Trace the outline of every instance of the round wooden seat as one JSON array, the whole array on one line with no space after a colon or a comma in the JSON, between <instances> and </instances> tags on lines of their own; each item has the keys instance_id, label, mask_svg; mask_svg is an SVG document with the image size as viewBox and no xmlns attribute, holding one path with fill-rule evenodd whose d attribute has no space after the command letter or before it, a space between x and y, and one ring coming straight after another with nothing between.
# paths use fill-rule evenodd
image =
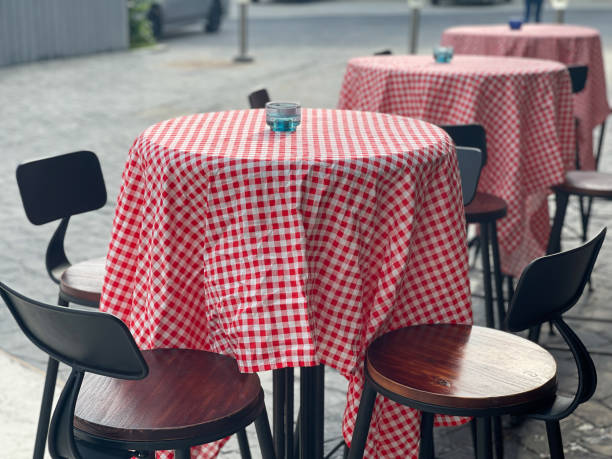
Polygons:
<instances>
[{"instance_id":1,"label":"round wooden seat","mask_svg":"<svg viewBox=\"0 0 612 459\"><path fill-rule=\"evenodd\" d=\"M95 306L99 304L105 271L105 258L103 257L74 264L67 268L62 274L60 278L60 292L71 302Z\"/></svg>"},{"instance_id":2,"label":"round wooden seat","mask_svg":"<svg viewBox=\"0 0 612 459\"><path fill-rule=\"evenodd\" d=\"M563 193L606 198L612 198L612 174L593 171L571 171L566 174L565 183L552 187L557 191L563 192Z\"/></svg>"},{"instance_id":3,"label":"round wooden seat","mask_svg":"<svg viewBox=\"0 0 612 459\"><path fill-rule=\"evenodd\" d=\"M493 221L505 217L507 213L507 203L502 199L487 193L477 192L472 202L465 207L466 222L471 223L479 223Z\"/></svg>"},{"instance_id":4,"label":"round wooden seat","mask_svg":"<svg viewBox=\"0 0 612 459\"><path fill-rule=\"evenodd\" d=\"M526 407L552 400L556 391L556 364L552 355L536 344L520 337L493 329L466 325L423 325L400 329L382 336L369 347L367 353L367 370L372 380L383 389L419 403L439 407L438 413L465 411L465 415L476 415L479 410L491 410Z\"/></svg>"},{"instance_id":5,"label":"round wooden seat","mask_svg":"<svg viewBox=\"0 0 612 459\"><path fill-rule=\"evenodd\" d=\"M160 349L141 352L150 370L146 378L134 381L111 378L87 373L84 379L76 405L74 421L76 437L86 435L128 443L147 442L157 443L156 449L163 449L163 443L185 439L202 439L197 445L228 436L251 423L264 409L263 393L258 376L254 374L240 373L236 361L230 357L203 351L176 349Z\"/></svg>"}]
</instances>

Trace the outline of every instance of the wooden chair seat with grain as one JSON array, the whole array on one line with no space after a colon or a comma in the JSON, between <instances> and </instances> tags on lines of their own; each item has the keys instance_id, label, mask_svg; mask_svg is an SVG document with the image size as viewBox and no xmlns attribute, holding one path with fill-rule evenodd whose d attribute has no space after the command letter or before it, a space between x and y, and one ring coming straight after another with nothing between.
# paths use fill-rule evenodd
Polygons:
<instances>
[{"instance_id":1,"label":"wooden chair seat with grain","mask_svg":"<svg viewBox=\"0 0 612 459\"><path fill-rule=\"evenodd\" d=\"M139 457L149 457L157 450L174 449L176 459L190 458L190 447L214 441L238 432L242 456L251 458L244 428L254 421L264 459L275 458L264 401L264 395L257 374L240 374L236 361L229 357L203 351L178 349L139 350L125 324L112 315L94 311L79 310L43 304L29 299L0 283L0 294L25 335L36 345L55 359L71 367L72 371L55 408L49 431L49 451L54 459L105 459Z\"/></svg>"}]
</instances>

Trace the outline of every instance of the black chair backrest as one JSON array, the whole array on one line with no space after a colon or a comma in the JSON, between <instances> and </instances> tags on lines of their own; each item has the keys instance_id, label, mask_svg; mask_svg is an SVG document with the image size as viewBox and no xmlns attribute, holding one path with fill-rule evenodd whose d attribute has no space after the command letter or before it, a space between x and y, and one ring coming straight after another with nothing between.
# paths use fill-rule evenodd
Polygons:
<instances>
[{"instance_id":1,"label":"black chair backrest","mask_svg":"<svg viewBox=\"0 0 612 459\"><path fill-rule=\"evenodd\" d=\"M265 88L253 92L249 94L248 98L251 109L258 109L265 108L267 102L270 102L270 98L268 93Z\"/></svg>"},{"instance_id":2,"label":"black chair backrest","mask_svg":"<svg viewBox=\"0 0 612 459\"><path fill-rule=\"evenodd\" d=\"M476 124L466 124L462 125L440 125L441 128L445 130L457 146L471 147L479 149L482 153L483 159L483 168L487 161L487 155L486 134L483 126Z\"/></svg>"},{"instance_id":3,"label":"black chair backrest","mask_svg":"<svg viewBox=\"0 0 612 459\"><path fill-rule=\"evenodd\" d=\"M49 305L32 300L16 292L0 282L0 294L25 335L37 346L47 354L79 371L85 371L122 379L142 379L148 374L148 368L126 325L119 319L109 314L95 311L87 311Z\"/></svg>"},{"instance_id":4,"label":"black chair backrest","mask_svg":"<svg viewBox=\"0 0 612 459\"><path fill-rule=\"evenodd\" d=\"M526 267L520 278L510 306L507 318L507 326L510 331L521 331L559 317L577 303L589 278L606 234L606 227L598 235L584 245L571 250L547 256L537 259Z\"/></svg>"},{"instance_id":5,"label":"black chair backrest","mask_svg":"<svg viewBox=\"0 0 612 459\"><path fill-rule=\"evenodd\" d=\"M463 199L464 206L467 206L473 199L476 193L477 189L483 162L482 157L482 153L478 148L464 147L457 147L456 149L461 179Z\"/></svg>"},{"instance_id":6,"label":"black chair backrest","mask_svg":"<svg viewBox=\"0 0 612 459\"><path fill-rule=\"evenodd\" d=\"M386 49L374 53L374 55L392 55L392 51L390 49Z\"/></svg>"},{"instance_id":7,"label":"black chair backrest","mask_svg":"<svg viewBox=\"0 0 612 459\"><path fill-rule=\"evenodd\" d=\"M585 87L588 74L588 66L582 65L567 66L570 75L572 87L572 93L578 93L582 91Z\"/></svg>"},{"instance_id":8,"label":"black chair backrest","mask_svg":"<svg viewBox=\"0 0 612 459\"><path fill-rule=\"evenodd\" d=\"M16 172L17 180L23 204L27 217L31 223L38 225L103 207L107 199L107 195L101 168L97 156L91 151L79 151L61 155L27 162L19 165Z\"/></svg>"}]
</instances>

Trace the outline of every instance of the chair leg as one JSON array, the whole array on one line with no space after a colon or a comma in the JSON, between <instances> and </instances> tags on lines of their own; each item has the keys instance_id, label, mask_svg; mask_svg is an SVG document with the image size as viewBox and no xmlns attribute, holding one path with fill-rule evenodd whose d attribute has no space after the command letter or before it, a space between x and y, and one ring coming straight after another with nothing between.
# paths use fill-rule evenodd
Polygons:
<instances>
[{"instance_id":1,"label":"chair leg","mask_svg":"<svg viewBox=\"0 0 612 459\"><path fill-rule=\"evenodd\" d=\"M495 282L497 300L499 329L504 330L506 312L505 307L505 300L503 292L503 277L501 271L501 264L500 260L498 239L496 226L496 222L494 221L489 224L490 228L493 260L493 270Z\"/></svg>"},{"instance_id":2,"label":"chair leg","mask_svg":"<svg viewBox=\"0 0 612 459\"><path fill-rule=\"evenodd\" d=\"M240 429L236 434L239 446L240 453L242 459L251 459L251 454L248 440L247 435L245 429Z\"/></svg>"},{"instance_id":3,"label":"chair leg","mask_svg":"<svg viewBox=\"0 0 612 459\"><path fill-rule=\"evenodd\" d=\"M514 281L513 276L509 275L506 277L507 281L508 299L507 298L508 303L508 307L509 307L514 295Z\"/></svg>"},{"instance_id":4,"label":"chair leg","mask_svg":"<svg viewBox=\"0 0 612 459\"><path fill-rule=\"evenodd\" d=\"M361 459L364 453L368 432L375 401L377 394L376 392L367 379L366 379L362 395L360 401L357 417L351 442L348 459Z\"/></svg>"},{"instance_id":5,"label":"chair leg","mask_svg":"<svg viewBox=\"0 0 612 459\"><path fill-rule=\"evenodd\" d=\"M503 459L504 455L504 449L503 430L500 416L493 417L493 426L492 424L494 440L495 454L496 459Z\"/></svg>"},{"instance_id":6,"label":"chair leg","mask_svg":"<svg viewBox=\"0 0 612 459\"><path fill-rule=\"evenodd\" d=\"M557 253L561 251L561 234L568 202L569 195L565 193L557 192L555 200L556 202L556 209L553 224L549 238L548 248L546 253L549 254Z\"/></svg>"},{"instance_id":7,"label":"chair leg","mask_svg":"<svg viewBox=\"0 0 612 459\"><path fill-rule=\"evenodd\" d=\"M476 418L477 430L477 442L476 459L492 459L491 428L491 419L487 417Z\"/></svg>"},{"instance_id":8,"label":"chair leg","mask_svg":"<svg viewBox=\"0 0 612 459\"><path fill-rule=\"evenodd\" d=\"M186 448L184 449L179 449L175 450L174 458L177 459L190 459L190 448Z\"/></svg>"},{"instance_id":9,"label":"chair leg","mask_svg":"<svg viewBox=\"0 0 612 459\"><path fill-rule=\"evenodd\" d=\"M481 224L480 229L481 246L483 278L485 298L485 306L486 326L490 328L494 328L494 319L492 295L491 274L489 247L489 232L487 224Z\"/></svg>"},{"instance_id":10,"label":"chair leg","mask_svg":"<svg viewBox=\"0 0 612 459\"><path fill-rule=\"evenodd\" d=\"M554 420L552 421L546 421L546 428L549 447L550 451L551 459L564 459L564 454L561 434L559 420Z\"/></svg>"},{"instance_id":11,"label":"chair leg","mask_svg":"<svg viewBox=\"0 0 612 459\"><path fill-rule=\"evenodd\" d=\"M43 393L41 404L33 456L33 459L43 459L45 451L46 440L49 427L50 416L52 408L54 392L56 383L59 362L50 357L48 361Z\"/></svg>"},{"instance_id":12,"label":"chair leg","mask_svg":"<svg viewBox=\"0 0 612 459\"><path fill-rule=\"evenodd\" d=\"M45 450L53 401L55 387L57 380L58 362L50 357L48 361L42 398L36 435L35 444L33 455L33 459L43 459ZM68 307L70 303L65 300L59 295L57 303L60 306Z\"/></svg>"},{"instance_id":13,"label":"chair leg","mask_svg":"<svg viewBox=\"0 0 612 459\"><path fill-rule=\"evenodd\" d=\"M434 450L433 429L434 425L434 414L430 413L422 412L420 435L420 442L419 459L434 459L435 455Z\"/></svg>"},{"instance_id":14,"label":"chair leg","mask_svg":"<svg viewBox=\"0 0 612 459\"><path fill-rule=\"evenodd\" d=\"M262 457L264 459L275 459L276 457L274 446L267 414L265 408L255 421L255 426Z\"/></svg>"}]
</instances>

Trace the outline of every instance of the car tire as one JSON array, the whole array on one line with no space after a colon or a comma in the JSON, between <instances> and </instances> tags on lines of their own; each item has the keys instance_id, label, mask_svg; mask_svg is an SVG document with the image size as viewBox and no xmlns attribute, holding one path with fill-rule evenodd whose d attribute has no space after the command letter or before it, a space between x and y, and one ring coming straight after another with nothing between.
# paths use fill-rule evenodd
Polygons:
<instances>
[{"instance_id":1,"label":"car tire","mask_svg":"<svg viewBox=\"0 0 612 459\"><path fill-rule=\"evenodd\" d=\"M205 29L205 33L213 33L218 31L221 23L222 13L221 0L213 0L206 22Z\"/></svg>"},{"instance_id":2,"label":"car tire","mask_svg":"<svg viewBox=\"0 0 612 459\"><path fill-rule=\"evenodd\" d=\"M148 15L148 18L151 23L152 31L156 40L160 40L163 34L163 30L162 15L160 7L155 5L150 8Z\"/></svg>"}]
</instances>

